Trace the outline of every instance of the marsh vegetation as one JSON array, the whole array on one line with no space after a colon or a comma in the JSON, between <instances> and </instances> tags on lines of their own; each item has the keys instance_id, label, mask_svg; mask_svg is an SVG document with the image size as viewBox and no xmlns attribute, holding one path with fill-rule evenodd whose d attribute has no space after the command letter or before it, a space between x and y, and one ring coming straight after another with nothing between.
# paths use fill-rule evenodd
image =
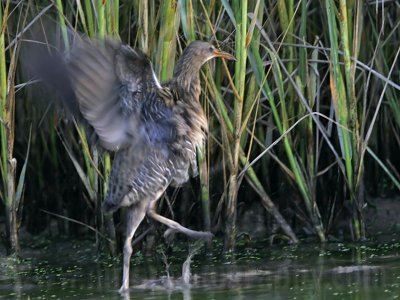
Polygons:
<instances>
[{"instance_id":1,"label":"marsh vegetation","mask_svg":"<svg viewBox=\"0 0 400 300\"><path fill-rule=\"evenodd\" d=\"M294 244L305 238L322 242L332 240L363 241L370 236L366 229L371 219L364 217L371 197L398 195L400 190L400 85L399 81L400 25L400 7L398 1L299 1L287 0L265 1L194 1L188 0L156 1L91 0L77 1L23 1L1 0L0 5L0 175L1 221L4 245L8 253L19 253L19 232L22 228L31 235L60 236L71 238L90 236L99 249L120 252L121 227L119 213L114 216L116 235L106 239L104 234L107 221L100 209L107 187L113 154L104 152L93 144L87 127L74 121L54 99L57 95L42 86L23 66L21 59L25 44L32 42L32 32L40 31L67 53L72 32L95 38L112 37L140 49L152 60L157 76L163 81L171 78L175 61L189 42L198 39L212 42L219 48L234 55L236 62L217 61L204 67L201 73L201 102L209 122L208 142L197 153L199 175L181 188L169 189L159 203L159 212L191 228L213 232L227 254L235 248L238 240L266 238L273 244ZM162 236L162 225L150 224L140 226L135 246L144 253L150 253Z\"/></svg>"}]
</instances>

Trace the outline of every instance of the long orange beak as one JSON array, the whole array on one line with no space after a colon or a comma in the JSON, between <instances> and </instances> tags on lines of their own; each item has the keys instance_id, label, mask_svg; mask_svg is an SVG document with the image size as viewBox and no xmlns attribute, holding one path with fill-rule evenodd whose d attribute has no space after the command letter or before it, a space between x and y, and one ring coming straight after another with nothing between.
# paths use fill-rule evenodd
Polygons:
<instances>
[{"instance_id":1,"label":"long orange beak","mask_svg":"<svg viewBox=\"0 0 400 300\"><path fill-rule=\"evenodd\" d=\"M216 49L215 51L214 49L214 55L215 57L219 57L224 58L230 60L235 60L236 62L236 58L232 55L226 52L222 51Z\"/></svg>"}]
</instances>

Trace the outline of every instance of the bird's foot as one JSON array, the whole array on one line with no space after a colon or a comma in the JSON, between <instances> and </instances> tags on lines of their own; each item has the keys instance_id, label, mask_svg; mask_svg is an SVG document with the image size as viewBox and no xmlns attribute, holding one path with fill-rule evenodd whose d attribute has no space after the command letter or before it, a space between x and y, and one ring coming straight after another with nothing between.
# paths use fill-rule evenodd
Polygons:
<instances>
[{"instance_id":1,"label":"bird's foot","mask_svg":"<svg viewBox=\"0 0 400 300\"><path fill-rule=\"evenodd\" d=\"M129 293L129 287L124 285L125 284L123 284L118 291L119 293L119 294L123 295Z\"/></svg>"},{"instance_id":2,"label":"bird's foot","mask_svg":"<svg viewBox=\"0 0 400 300\"><path fill-rule=\"evenodd\" d=\"M189 237L195 239L200 239L208 241L210 241L214 236L211 232L205 231L197 231L191 230L183 232L172 228L170 228L166 230L164 234L164 238L168 241L174 240L173 239L174 234L179 232L183 233Z\"/></svg>"},{"instance_id":3,"label":"bird's foot","mask_svg":"<svg viewBox=\"0 0 400 300\"><path fill-rule=\"evenodd\" d=\"M196 237L195 235L195 238L199 239L203 239L209 241L214 237L214 234L210 233L212 232L204 231L198 231L198 236Z\"/></svg>"}]
</instances>

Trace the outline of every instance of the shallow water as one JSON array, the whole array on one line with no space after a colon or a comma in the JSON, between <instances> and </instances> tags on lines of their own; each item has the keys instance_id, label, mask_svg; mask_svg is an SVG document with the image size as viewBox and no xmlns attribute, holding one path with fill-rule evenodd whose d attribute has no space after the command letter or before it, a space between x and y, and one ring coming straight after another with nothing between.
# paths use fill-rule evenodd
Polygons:
<instances>
[{"instance_id":1,"label":"shallow water","mask_svg":"<svg viewBox=\"0 0 400 300\"><path fill-rule=\"evenodd\" d=\"M213 257L207 257L202 253L195 255L191 266L192 276L191 287L182 287L177 284L174 288L167 289L160 283L165 275L165 266L158 254L147 258L137 254L133 257L131 269L131 291L125 298L129 299L400 299L400 243L395 235L388 242L353 244L329 243L324 245L303 243L297 246L269 246L267 242L261 242L251 246L239 245L236 257L221 259L220 254ZM89 242L65 241L50 244L35 246L35 248L24 247L23 260L0 257L0 297L4 299L122 299L117 290L120 284L121 266L119 259L100 258L96 260L94 244ZM167 255L171 276L176 278L181 275L181 266L188 252L181 249ZM220 248L216 244L215 253Z\"/></svg>"}]
</instances>

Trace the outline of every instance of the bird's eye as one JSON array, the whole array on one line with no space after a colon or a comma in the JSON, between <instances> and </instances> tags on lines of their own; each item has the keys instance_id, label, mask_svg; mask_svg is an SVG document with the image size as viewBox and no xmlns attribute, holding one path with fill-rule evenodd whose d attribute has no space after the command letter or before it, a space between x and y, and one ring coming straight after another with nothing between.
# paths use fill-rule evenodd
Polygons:
<instances>
[{"instance_id":1,"label":"bird's eye","mask_svg":"<svg viewBox=\"0 0 400 300\"><path fill-rule=\"evenodd\" d=\"M212 46L210 46L209 49L210 52L213 52L214 51L214 47Z\"/></svg>"}]
</instances>

